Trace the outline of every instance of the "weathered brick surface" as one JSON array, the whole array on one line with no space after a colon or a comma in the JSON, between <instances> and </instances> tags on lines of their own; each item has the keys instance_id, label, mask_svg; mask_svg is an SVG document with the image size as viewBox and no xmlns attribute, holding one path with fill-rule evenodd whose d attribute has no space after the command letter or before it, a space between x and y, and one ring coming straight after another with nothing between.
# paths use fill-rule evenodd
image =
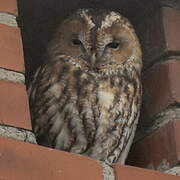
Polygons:
<instances>
[{"instance_id":1,"label":"weathered brick surface","mask_svg":"<svg viewBox=\"0 0 180 180\"><path fill-rule=\"evenodd\" d=\"M115 165L116 180L179 180L179 177L177 176L170 175L153 171L149 170L142 169L140 168L136 168L128 166L123 166Z\"/></svg>"},{"instance_id":2,"label":"weathered brick surface","mask_svg":"<svg viewBox=\"0 0 180 180\"><path fill-rule=\"evenodd\" d=\"M0 123L21 128L27 129L31 129L30 113L29 112L28 99L25 86L21 84L18 84L5 81L0 81Z\"/></svg>"},{"instance_id":3,"label":"weathered brick surface","mask_svg":"<svg viewBox=\"0 0 180 180\"><path fill-rule=\"evenodd\" d=\"M150 168L160 170L166 170L175 166L179 164L180 160L180 139L179 141L180 133L180 121L178 120L176 121L172 121L168 123L148 136L136 143L132 148L128 158L127 163L134 166L146 168Z\"/></svg>"},{"instance_id":4,"label":"weathered brick surface","mask_svg":"<svg viewBox=\"0 0 180 180\"><path fill-rule=\"evenodd\" d=\"M0 138L0 155L1 153L0 160L0 179L15 180L24 180L22 179L31 180L89 180L103 180L102 171L100 164L96 161L92 159L82 156L68 153L39 146L4 138Z\"/></svg>"},{"instance_id":5,"label":"weathered brick surface","mask_svg":"<svg viewBox=\"0 0 180 180\"><path fill-rule=\"evenodd\" d=\"M137 29L142 45L143 49L144 63L145 67L149 66L157 60L159 60L162 56L166 56L170 52L175 52L180 54L180 40L178 37L178 35L180 31L180 10L175 9L166 7L162 7L157 10L151 12L140 21L142 22L137 25Z\"/></svg>"},{"instance_id":6,"label":"weathered brick surface","mask_svg":"<svg viewBox=\"0 0 180 180\"><path fill-rule=\"evenodd\" d=\"M0 67L17 71L24 72L24 64L23 53L23 49L22 44L20 31L18 28L0 24L0 40L1 38L0 45L0 50L1 56Z\"/></svg>"},{"instance_id":7,"label":"weathered brick surface","mask_svg":"<svg viewBox=\"0 0 180 180\"><path fill-rule=\"evenodd\" d=\"M16 0L0 0L0 11L2 12L6 12L11 13L17 15L18 14L17 9L17 4Z\"/></svg>"},{"instance_id":8,"label":"weathered brick surface","mask_svg":"<svg viewBox=\"0 0 180 180\"><path fill-rule=\"evenodd\" d=\"M154 67L144 74L143 80L144 94L144 98L143 96L144 101L143 106L143 115L145 123L147 123L147 119L151 118L152 117L156 114L157 114L166 108L170 105L180 102L180 87L179 78L176 77L180 77L180 61L178 60L170 60L163 63L159 64Z\"/></svg>"}]
</instances>

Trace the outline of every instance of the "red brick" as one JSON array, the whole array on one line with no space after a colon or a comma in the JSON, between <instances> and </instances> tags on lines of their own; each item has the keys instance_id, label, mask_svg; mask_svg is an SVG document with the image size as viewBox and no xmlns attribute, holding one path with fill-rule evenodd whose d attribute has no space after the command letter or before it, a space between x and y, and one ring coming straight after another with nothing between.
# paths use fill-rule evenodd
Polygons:
<instances>
[{"instance_id":1,"label":"red brick","mask_svg":"<svg viewBox=\"0 0 180 180\"><path fill-rule=\"evenodd\" d=\"M0 0L0 11L2 12L6 12L11 13L17 15L18 14L17 7L17 1L15 0Z\"/></svg>"},{"instance_id":2,"label":"red brick","mask_svg":"<svg viewBox=\"0 0 180 180\"><path fill-rule=\"evenodd\" d=\"M43 147L27 143L15 141L10 139L0 138L0 179L15 180L24 180L22 179L31 180L74 180L103 180L102 169L99 163L92 159L86 157L65 152L48 148Z\"/></svg>"},{"instance_id":3,"label":"red brick","mask_svg":"<svg viewBox=\"0 0 180 180\"><path fill-rule=\"evenodd\" d=\"M180 102L180 86L179 79L176 77L180 77L180 61L178 60L169 60L164 63L157 65L144 75L143 79L144 95L143 113L146 119L153 116L169 106L175 103Z\"/></svg>"},{"instance_id":4,"label":"red brick","mask_svg":"<svg viewBox=\"0 0 180 180\"><path fill-rule=\"evenodd\" d=\"M179 178L178 176L168 175L170 174L161 173L156 171L141 169L142 168L137 168L129 166L122 166L116 165L114 166L116 175L116 180L179 180Z\"/></svg>"},{"instance_id":5,"label":"red brick","mask_svg":"<svg viewBox=\"0 0 180 180\"><path fill-rule=\"evenodd\" d=\"M179 164L180 162L180 139L179 141L180 133L180 122L179 120L177 121L172 121L168 123L148 136L136 143L132 148L127 161L128 164L131 165L139 167L148 168L158 169L171 168Z\"/></svg>"},{"instance_id":6,"label":"red brick","mask_svg":"<svg viewBox=\"0 0 180 180\"><path fill-rule=\"evenodd\" d=\"M26 129L31 129L31 123L29 110L28 99L26 92L26 89L24 85L20 84L13 83L4 81L0 81L0 123Z\"/></svg>"},{"instance_id":7,"label":"red brick","mask_svg":"<svg viewBox=\"0 0 180 180\"><path fill-rule=\"evenodd\" d=\"M13 70L18 71L24 72L24 66L23 49L22 44L20 31L18 28L0 24L0 40L1 38L0 45L0 52L1 56L0 67Z\"/></svg>"},{"instance_id":8,"label":"red brick","mask_svg":"<svg viewBox=\"0 0 180 180\"><path fill-rule=\"evenodd\" d=\"M180 10L179 10L172 8L166 7L162 7L157 10L158 9L156 9L150 13L141 20L142 22L137 25L137 29L139 36L141 40L143 50L144 62L144 66L148 66L153 63L161 57L168 54L169 52L173 52L180 53L180 38L178 38L178 35L180 31Z\"/></svg>"}]
</instances>

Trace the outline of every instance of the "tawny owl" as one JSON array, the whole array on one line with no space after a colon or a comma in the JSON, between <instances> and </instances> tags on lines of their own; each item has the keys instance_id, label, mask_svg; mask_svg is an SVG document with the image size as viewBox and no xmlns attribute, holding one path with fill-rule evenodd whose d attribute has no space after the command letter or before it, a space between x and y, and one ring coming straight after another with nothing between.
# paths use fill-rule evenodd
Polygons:
<instances>
[{"instance_id":1,"label":"tawny owl","mask_svg":"<svg viewBox=\"0 0 180 180\"><path fill-rule=\"evenodd\" d=\"M141 100L141 82L140 78L141 74L142 62L140 44L133 28L129 21L118 13L111 11L97 11L89 9L81 9L66 19L59 25L55 34L49 45L45 59L45 63L38 69L30 86L29 93L33 127L35 133L39 144L74 153L78 153L84 155L109 163L119 162L123 165L133 140L139 115Z\"/></svg>"}]
</instances>

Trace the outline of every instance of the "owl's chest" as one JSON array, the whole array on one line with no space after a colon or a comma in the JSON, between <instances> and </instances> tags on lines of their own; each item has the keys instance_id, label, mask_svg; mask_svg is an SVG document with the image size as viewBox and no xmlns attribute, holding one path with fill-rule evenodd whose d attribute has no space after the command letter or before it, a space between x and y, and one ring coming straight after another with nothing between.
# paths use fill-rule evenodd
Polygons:
<instances>
[{"instance_id":1,"label":"owl's chest","mask_svg":"<svg viewBox=\"0 0 180 180\"><path fill-rule=\"evenodd\" d=\"M107 109L114 103L116 98L119 93L121 87L116 83L115 82L119 81L119 77L108 77L96 76L96 74L81 72L79 72L75 71L77 72L72 72L66 82L67 83L67 87L66 87L69 92L74 99L81 99L84 101L86 100L93 103L93 104L97 104L102 107Z\"/></svg>"}]
</instances>

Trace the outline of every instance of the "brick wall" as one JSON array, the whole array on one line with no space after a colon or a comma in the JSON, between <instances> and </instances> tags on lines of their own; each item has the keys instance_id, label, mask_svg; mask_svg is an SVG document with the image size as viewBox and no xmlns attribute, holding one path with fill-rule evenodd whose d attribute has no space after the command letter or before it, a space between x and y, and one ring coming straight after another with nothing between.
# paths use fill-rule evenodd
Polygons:
<instances>
[{"instance_id":1,"label":"brick wall","mask_svg":"<svg viewBox=\"0 0 180 180\"><path fill-rule=\"evenodd\" d=\"M143 96L143 101L142 114L136 138L136 141L129 156L128 164L136 166L154 169L163 171L176 169L177 172L180 176L180 167L178 167L180 162L180 95L180 10L178 4L171 7L166 3L157 10L145 18L147 29L144 29L143 23L139 25L138 29L142 29L142 36L144 44L144 63L145 65L143 75L143 85L144 89Z\"/></svg>"},{"instance_id":2,"label":"brick wall","mask_svg":"<svg viewBox=\"0 0 180 180\"><path fill-rule=\"evenodd\" d=\"M125 179L129 180L133 179L144 180L158 179L159 180L178 180L179 177L144 169L137 168L130 166L121 166L117 164L111 166L86 157L56 150L36 145L35 137L32 133L27 94L26 90L24 73L25 73L22 43L20 30L17 25L16 18L18 16L16 0L0 0L0 34L1 46L0 51L1 55L0 66L0 158L0 179L13 180L25 179L28 180L33 179L54 180L58 179L67 180L85 180L116 180ZM158 39L150 38L149 44L154 45L150 48L156 57L151 57L147 54L145 60L147 65L145 69L143 77L144 81L144 102L142 111L143 113L135 144L127 161L133 165L145 168L161 169L166 170L177 166L179 161L180 153L180 137L179 130L180 126L179 119L179 111L178 107L179 97L178 74L180 74L178 57L179 45L178 38L172 41L173 34L178 32L178 25L179 11L172 8L166 8L162 7L156 12L160 14L159 23L150 21L145 18L146 22L150 22L149 27L156 25L157 29L161 26L163 33L158 35L163 41L157 43L157 47L163 51L158 51L154 47ZM24 44L25 51L30 47ZM170 28L169 22L173 28ZM142 51L146 52L144 47ZM161 58L158 57L158 53Z\"/></svg>"}]
</instances>

